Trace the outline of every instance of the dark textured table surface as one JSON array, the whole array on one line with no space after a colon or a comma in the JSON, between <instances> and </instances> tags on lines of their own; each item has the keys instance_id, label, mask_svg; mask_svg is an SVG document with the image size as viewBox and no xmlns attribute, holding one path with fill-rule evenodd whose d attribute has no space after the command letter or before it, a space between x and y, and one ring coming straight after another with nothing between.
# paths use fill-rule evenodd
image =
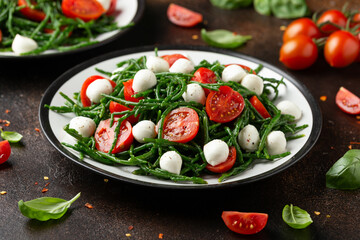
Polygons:
<instances>
[{"instance_id":1,"label":"dark textured table surface","mask_svg":"<svg viewBox=\"0 0 360 240\"><path fill-rule=\"evenodd\" d=\"M223 189L203 190L168 190L139 186L110 179L105 183L104 177L80 166L61 155L47 140L43 133L34 130L40 127L38 116L39 104L43 93L56 78L75 65L95 56L116 50L146 45L180 44L185 45L207 45L200 39L192 39L193 35L199 35L202 26L186 29L175 26L167 20L166 11L169 1L161 0L148 0L142 20L125 36L102 48L73 56L27 61L0 59L0 118L12 122L5 130L21 132L24 136L20 143L12 145L12 154L9 160L0 166L0 191L7 191L6 195L0 195L0 239L158 239L161 232L164 239L360 239L360 192L334 190L325 187L325 173L349 148L350 142L360 142L359 118L342 113L334 103L335 94L341 85L360 95L360 63L341 69L330 68L321 55L311 68L301 71L289 71L278 61L281 36L280 26L287 25L290 21L259 15L251 8L228 11L215 8L207 0L189 1L173 1L202 13L207 23L206 28L211 30L221 28L254 36L245 46L234 50L270 63L291 74L305 85L319 103L323 116L323 128L319 140L305 157L289 168L269 178L250 184ZM28 200L44 196L52 196L69 199L78 192L82 193L81 198L76 201L62 219L43 222L28 219L19 212L17 202L22 199ZM269 213L269 219L266 228L256 235L247 237L236 234L227 229L220 216L223 210ZM284 206L291 203L309 211L314 223L304 230L292 230L282 220L281 213ZM311 11L319 11L334 7L340 9L346 1L308 1ZM360 3L356 0L348 1L350 7L360 9ZM40 192L46 183L50 183L46 193ZM93 209L85 208L85 203L93 204ZM320 101L320 96L327 96L327 101ZM352 148L360 148L355 143ZM44 175L50 179L44 181Z\"/></svg>"}]
</instances>

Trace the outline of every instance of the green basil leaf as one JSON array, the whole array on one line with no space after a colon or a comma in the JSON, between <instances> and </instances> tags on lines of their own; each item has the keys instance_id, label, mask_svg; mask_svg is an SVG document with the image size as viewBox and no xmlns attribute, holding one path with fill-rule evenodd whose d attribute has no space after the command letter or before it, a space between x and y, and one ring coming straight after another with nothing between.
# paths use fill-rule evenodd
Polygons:
<instances>
[{"instance_id":1,"label":"green basil leaf","mask_svg":"<svg viewBox=\"0 0 360 240\"><path fill-rule=\"evenodd\" d=\"M1 137L5 140L7 140L12 143L16 143L20 141L21 140L23 136L20 134L16 132L4 131L0 128L1 133Z\"/></svg>"},{"instance_id":2,"label":"green basil leaf","mask_svg":"<svg viewBox=\"0 0 360 240\"><path fill-rule=\"evenodd\" d=\"M326 185L328 188L332 188L346 190L352 190L360 188L360 149L353 149L346 152L343 157L340 158L329 170L326 174Z\"/></svg>"},{"instance_id":3,"label":"green basil leaf","mask_svg":"<svg viewBox=\"0 0 360 240\"><path fill-rule=\"evenodd\" d=\"M290 206L288 205L285 206L282 212L282 217L285 223L286 223L291 227L295 229L303 229L305 228L313 222L309 214L304 210L298 207L291 204Z\"/></svg>"},{"instance_id":4,"label":"green basil leaf","mask_svg":"<svg viewBox=\"0 0 360 240\"><path fill-rule=\"evenodd\" d=\"M295 18L303 17L309 14L310 12L305 0L271 0L270 2L271 6L271 10L274 15L278 18L288 19Z\"/></svg>"},{"instance_id":5,"label":"green basil leaf","mask_svg":"<svg viewBox=\"0 0 360 240\"><path fill-rule=\"evenodd\" d=\"M207 31L203 28L201 31L201 36L204 41L210 45L213 46L221 48L236 48L242 45L252 38L253 37L249 36L235 35L234 33L227 30L219 29L220 30Z\"/></svg>"},{"instance_id":6,"label":"green basil leaf","mask_svg":"<svg viewBox=\"0 0 360 240\"><path fill-rule=\"evenodd\" d=\"M270 4L271 0L254 0L254 7L256 11L260 14L270 16L271 14L271 6Z\"/></svg>"},{"instance_id":7,"label":"green basil leaf","mask_svg":"<svg viewBox=\"0 0 360 240\"><path fill-rule=\"evenodd\" d=\"M22 214L27 217L32 219L36 219L42 221L46 221L50 219L58 219L62 217L67 211L70 206L76 199L80 197L80 192L75 197L68 201L59 198L45 197L40 198L24 202L21 199L18 203L19 208Z\"/></svg>"},{"instance_id":8,"label":"green basil leaf","mask_svg":"<svg viewBox=\"0 0 360 240\"><path fill-rule=\"evenodd\" d=\"M210 0L211 3L215 6L221 8L230 10L239 8L243 7L247 7L251 5L253 1L254 0Z\"/></svg>"}]
</instances>

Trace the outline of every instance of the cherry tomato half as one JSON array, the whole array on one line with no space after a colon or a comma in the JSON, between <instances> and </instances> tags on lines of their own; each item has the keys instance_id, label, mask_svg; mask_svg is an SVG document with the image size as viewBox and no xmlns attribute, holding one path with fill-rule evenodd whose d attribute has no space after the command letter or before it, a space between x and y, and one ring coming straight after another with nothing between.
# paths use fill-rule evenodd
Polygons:
<instances>
[{"instance_id":1,"label":"cherry tomato half","mask_svg":"<svg viewBox=\"0 0 360 240\"><path fill-rule=\"evenodd\" d=\"M316 60L318 56L318 50L316 45L310 37L303 35L299 35L289 40L283 44L280 50L280 61L286 66L291 69L298 70L307 68L311 66Z\"/></svg>"},{"instance_id":2,"label":"cherry tomato half","mask_svg":"<svg viewBox=\"0 0 360 240\"><path fill-rule=\"evenodd\" d=\"M80 96L83 107L88 107L92 105L91 100L87 97L86 92L87 89L90 84L96 80L101 79L106 79L106 78L103 77L98 75L93 75L86 79L83 84L81 89ZM116 83L111 80L107 79L109 82L110 82L113 88L116 86Z\"/></svg>"},{"instance_id":3,"label":"cherry tomato half","mask_svg":"<svg viewBox=\"0 0 360 240\"><path fill-rule=\"evenodd\" d=\"M112 113L116 112L120 112L128 110L132 110L132 109L119 103L112 101L111 100L109 107L110 112ZM135 117L134 115L130 115L126 120L133 124L137 123L139 118L139 116ZM114 116L119 118L123 116L123 115L119 114L121 115L116 115Z\"/></svg>"},{"instance_id":4,"label":"cherry tomato half","mask_svg":"<svg viewBox=\"0 0 360 240\"><path fill-rule=\"evenodd\" d=\"M167 11L167 15L169 20L174 24L183 27L192 27L202 22L203 18L202 14L195 12L181 6L171 3L168 8Z\"/></svg>"},{"instance_id":5,"label":"cherry tomato half","mask_svg":"<svg viewBox=\"0 0 360 240\"><path fill-rule=\"evenodd\" d=\"M322 34L317 26L311 19L307 18L302 18L295 20L288 25L283 35L283 42L285 42L291 39L296 36L301 35L305 35L311 38L319 38L323 35Z\"/></svg>"},{"instance_id":6,"label":"cherry tomato half","mask_svg":"<svg viewBox=\"0 0 360 240\"><path fill-rule=\"evenodd\" d=\"M333 9L324 12L317 21L317 25L323 24L323 23L328 22L335 24L341 28L345 28L346 26L347 19L345 15L340 11L335 9ZM320 28L320 29L323 33L328 34L330 34L335 31L339 30L339 28L333 25L329 24L325 24L321 27Z\"/></svg>"},{"instance_id":7,"label":"cherry tomato half","mask_svg":"<svg viewBox=\"0 0 360 240\"><path fill-rule=\"evenodd\" d=\"M181 54L170 54L172 55L167 55L161 56L162 58L168 62L170 67L172 66L174 62L181 58L188 59L187 57L186 57Z\"/></svg>"},{"instance_id":8,"label":"cherry tomato half","mask_svg":"<svg viewBox=\"0 0 360 240\"><path fill-rule=\"evenodd\" d=\"M250 213L231 211L223 211L222 216L222 218L228 228L233 231L237 233L249 235L250 234L254 234L259 232L266 226L268 218L268 214L260 213Z\"/></svg>"},{"instance_id":9,"label":"cherry tomato half","mask_svg":"<svg viewBox=\"0 0 360 240\"><path fill-rule=\"evenodd\" d=\"M110 128L110 119L102 120L99 124L97 128L94 136L96 149L103 152L108 153L110 150L115 137L115 129L118 124L116 117L113 124ZM125 120L121 124L116 145L112 151L113 154L121 152L129 149L133 141L132 128L131 124Z\"/></svg>"},{"instance_id":10,"label":"cherry tomato half","mask_svg":"<svg viewBox=\"0 0 360 240\"><path fill-rule=\"evenodd\" d=\"M237 65L241 67L249 73L257 75L256 74L256 72L254 70L247 66L240 64L226 64L225 67L232 65Z\"/></svg>"},{"instance_id":11,"label":"cherry tomato half","mask_svg":"<svg viewBox=\"0 0 360 240\"><path fill-rule=\"evenodd\" d=\"M18 6L27 6L21 9L20 8L20 12L27 18L36 21L40 22L45 19L46 15L43 11L35 9L30 9L32 8L28 7L26 0L18 0ZM33 2L32 0L32 4L35 4L34 0Z\"/></svg>"},{"instance_id":12,"label":"cherry tomato half","mask_svg":"<svg viewBox=\"0 0 360 240\"><path fill-rule=\"evenodd\" d=\"M345 88L344 87L340 87L339 91L337 92L336 99L336 103L339 108L346 113L351 114L360 114L360 98Z\"/></svg>"},{"instance_id":13,"label":"cherry tomato half","mask_svg":"<svg viewBox=\"0 0 360 240\"><path fill-rule=\"evenodd\" d=\"M0 28L0 44L2 41L2 32Z\"/></svg>"},{"instance_id":14,"label":"cherry tomato half","mask_svg":"<svg viewBox=\"0 0 360 240\"><path fill-rule=\"evenodd\" d=\"M271 118L271 116L266 109L259 99L258 99L256 95L252 96L249 100L252 105L259 113L264 119L269 118Z\"/></svg>"},{"instance_id":15,"label":"cherry tomato half","mask_svg":"<svg viewBox=\"0 0 360 240\"><path fill-rule=\"evenodd\" d=\"M202 67L195 71L194 76L191 80L194 81L207 84L214 83L216 83L216 78L217 78L214 72L211 70L207 68ZM204 89L205 93L207 96L210 92L210 90L205 88Z\"/></svg>"},{"instance_id":16,"label":"cherry tomato half","mask_svg":"<svg viewBox=\"0 0 360 240\"><path fill-rule=\"evenodd\" d=\"M142 99L145 99L142 97L137 97L139 98L132 97L132 96L137 93L133 90L132 86L133 84L133 79L131 79L123 83L124 87L124 96L125 100L133 102L138 102Z\"/></svg>"},{"instance_id":17,"label":"cherry tomato half","mask_svg":"<svg viewBox=\"0 0 360 240\"><path fill-rule=\"evenodd\" d=\"M217 165L213 166L209 164L205 167L210 171L216 173L222 173L226 172L232 168L235 163L236 159L236 150L234 146L231 146L229 149L229 153L228 157L226 161Z\"/></svg>"},{"instance_id":18,"label":"cherry tomato half","mask_svg":"<svg viewBox=\"0 0 360 240\"><path fill-rule=\"evenodd\" d=\"M218 91L212 91L208 96L206 102L206 111L210 119L211 120L220 123L230 122L240 115L244 108L244 100L240 93L237 92L228 86L221 86Z\"/></svg>"},{"instance_id":19,"label":"cherry tomato half","mask_svg":"<svg viewBox=\"0 0 360 240\"><path fill-rule=\"evenodd\" d=\"M11 147L8 141L9 140L5 140L0 142L0 164L1 164L7 161L10 156L11 152Z\"/></svg>"},{"instance_id":20,"label":"cherry tomato half","mask_svg":"<svg viewBox=\"0 0 360 240\"><path fill-rule=\"evenodd\" d=\"M110 15L114 13L116 9L117 0L111 0L110 6L107 12L106 11L106 15Z\"/></svg>"},{"instance_id":21,"label":"cherry tomato half","mask_svg":"<svg viewBox=\"0 0 360 240\"><path fill-rule=\"evenodd\" d=\"M199 119L198 115L195 110L185 107L181 107L171 111L165 118L164 120L162 137L167 140L174 142L185 143L191 141L197 135L199 128Z\"/></svg>"},{"instance_id":22,"label":"cherry tomato half","mask_svg":"<svg viewBox=\"0 0 360 240\"><path fill-rule=\"evenodd\" d=\"M102 5L96 0L63 0L62 3L62 10L64 15L70 18L79 18L85 21L88 21L99 18L105 11Z\"/></svg>"},{"instance_id":23,"label":"cherry tomato half","mask_svg":"<svg viewBox=\"0 0 360 240\"><path fill-rule=\"evenodd\" d=\"M351 34L350 32L340 30L331 34L328 38L325 44L324 51L324 55L327 62L333 67L344 67L349 65L355 61L359 55L360 47L359 39Z\"/></svg>"}]
</instances>

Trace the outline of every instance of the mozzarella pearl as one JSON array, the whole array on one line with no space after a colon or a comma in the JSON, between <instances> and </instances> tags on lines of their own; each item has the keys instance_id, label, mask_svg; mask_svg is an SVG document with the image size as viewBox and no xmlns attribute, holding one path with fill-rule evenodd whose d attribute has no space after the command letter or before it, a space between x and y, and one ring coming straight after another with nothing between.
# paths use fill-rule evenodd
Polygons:
<instances>
[{"instance_id":1,"label":"mozzarella pearl","mask_svg":"<svg viewBox=\"0 0 360 240\"><path fill-rule=\"evenodd\" d=\"M161 156L159 164L160 164L160 168L174 174L180 174L182 163L182 159L180 155L177 152L173 151L168 151Z\"/></svg>"},{"instance_id":2,"label":"mozzarella pearl","mask_svg":"<svg viewBox=\"0 0 360 240\"><path fill-rule=\"evenodd\" d=\"M109 10L111 2L111 0L97 0L102 6L104 9L106 13L108 10Z\"/></svg>"},{"instance_id":3,"label":"mozzarella pearl","mask_svg":"<svg viewBox=\"0 0 360 240\"><path fill-rule=\"evenodd\" d=\"M241 67L237 65L230 65L226 67L225 68L222 73L222 80L225 82L233 81L234 82L241 82L241 81L246 75L247 74L245 70Z\"/></svg>"},{"instance_id":4,"label":"mozzarella pearl","mask_svg":"<svg viewBox=\"0 0 360 240\"><path fill-rule=\"evenodd\" d=\"M290 101L286 100L282 101L283 102L278 103L276 107L280 110L282 114L287 114L293 116L294 116L295 120L294 118L295 121L300 119L302 115L302 113L300 109L297 105Z\"/></svg>"},{"instance_id":5,"label":"mozzarella pearl","mask_svg":"<svg viewBox=\"0 0 360 240\"><path fill-rule=\"evenodd\" d=\"M247 74L243 79L241 83L241 85L242 85L248 89L254 92L258 95L261 95L262 91L263 93L263 88L264 86L262 78L259 77L259 76L252 74Z\"/></svg>"},{"instance_id":6,"label":"mozzarella pearl","mask_svg":"<svg viewBox=\"0 0 360 240\"><path fill-rule=\"evenodd\" d=\"M271 131L267 137L266 142L266 147L268 151L269 154L272 155L282 154L282 153L286 152L286 143L287 145L285 134L281 131Z\"/></svg>"},{"instance_id":7,"label":"mozzarella pearl","mask_svg":"<svg viewBox=\"0 0 360 240\"><path fill-rule=\"evenodd\" d=\"M155 130L155 125L152 121L146 120L145 120L138 122L134 127L133 125L132 133L134 137L138 142L142 143L146 142L144 140L144 138L155 138L156 135Z\"/></svg>"},{"instance_id":8,"label":"mozzarella pearl","mask_svg":"<svg viewBox=\"0 0 360 240\"><path fill-rule=\"evenodd\" d=\"M141 92L149 89L153 87L157 84L157 80L155 75L151 70L147 69L141 69L135 74L132 87L135 92Z\"/></svg>"},{"instance_id":9,"label":"mozzarella pearl","mask_svg":"<svg viewBox=\"0 0 360 240\"><path fill-rule=\"evenodd\" d=\"M154 73L167 72L169 71L169 64L167 61L160 57L148 56L147 58L146 65L147 69L148 69L154 72Z\"/></svg>"},{"instance_id":10,"label":"mozzarella pearl","mask_svg":"<svg viewBox=\"0 0 360 240\"><path fill-rule=\"evenodd\" d=\"M12 49L14 53L19 55L36 49L37 47L38 49L38 44L33 39L17 34L16 35L12 43Z\"/></svg>"},{"instance_id":11,"label":"mozzarella pearl","mask_svg":"<svg viewBox=\"0 0 360 240\"><path fill-rule=\"evenodd\" d=\"M187 102L193 101L204 105L206 101L206 98L205 93L203 89L200 85L195 83L192 83L187 85L187 89L183 94L182 96L186 103Z\"/></svg>"},{"instance_id":12,"label":"mozzarella pearl","mask_svg":"<svg viewBox=\"0 0 360 240\"><path fill-rule=\"evenodd\" d=\"M113 88L110 82L106 79L98 79L94 81L88 86L88 87L86 91L86 96L94 103L99 103L100 101L103 97L101 94L109 94L113 92Z\"/></svg>"},{"instance_id":13,"label":"mozzarella pearl","mask_svg":"<svg viewBox=\"0 0 360 240\"><path fill-rule=\"evenodd\" d=\"M215 166L226 161L228 157L229 153L229 148L227 144L223 141L218 139L215 139L204 145L203 150L205 157L206 160L210 165Z\"/></svg>"},{"instance_id":14,"label":"mozzarella pearl","mask_svg":"<svg viewBox=\"0 0 360 240\"><path fill-rule=\"evenodd\" d=\"M83 137L89 137L93 135L96 129L96 125L94 121L90 118L79 116L72 119L69 124L69 128L74 129Z\"/></svg>"},{"instance_id":15,"label":"mozzarella pearl","mask_svg":"<svg viewBox=\"0 0 360 240\"><path fill-rule=\"evenodd\" d=\"M259 132L258 131L255 127L255 126L249 124L242 129L238 135L238 140L240 147L249 152L252 152L256 150L257 149L260 142Z\"/></svg>"},{"instance_id":16,"label":"mozzarella pearl","mask_svg":"<svg viewBox=\"0 0 360 240\"><path fill-rule=\"evenodd\" d=\"M170 67L169 71L175 73L182 73L187 74L193 71L194 69L194 65L190 60L182 58L179 59L173 63L174 64Z\"/></svg>"}]
</instances>

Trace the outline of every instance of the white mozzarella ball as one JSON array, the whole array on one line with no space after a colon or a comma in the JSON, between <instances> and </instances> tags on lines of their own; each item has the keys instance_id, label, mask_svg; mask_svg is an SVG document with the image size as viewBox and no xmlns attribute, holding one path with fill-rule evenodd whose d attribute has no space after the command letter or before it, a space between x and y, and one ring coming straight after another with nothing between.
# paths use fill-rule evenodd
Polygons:
<instances>
[{"instance_id":1,"label":"white mozzarella ball","mask_svg":"<svg viewBox=\"0 0 360 240\"><path fill-rule=\"evenodd\" d=\"M96 125L94 121L90 118L80 116L74 118L70 121L69 128L74 129L82 136L85 137L89 137L93 135L96 129Z\"/></svg>"},{"instance_id":2,"label":"white mozzarella ball","mask_svg":"<svg viewBox=\"0 0 360 240\"><path fill-rule=\"evenodd\" d=\"M268 151L269 154L272 155L282 154L282 153L286 152L286 143L287 145L285 134L281 131L271 131L267 137L266 142L266 147Z\"/></svg>"},{"instance_id":3,"label":"white mozzarella ball","mask_svg":"<svg viewBox=\"0 0 360 240\"><path fill-rule=\"evenodd\" d=\"M106 79L98 79L94 81L88 86L88 87L86 91L86 96L94 103L99 103L100 101L103 97L101 94L109 94L113 92L113 88L110 82Z\"/></svg>"},{"instance_id":4,"label":"white mozzarella ball","mask_svg":"<svg viewBox=\"0 0 360 240\"><path fill-rule=\"evenodd\" d=\"M182 96L186 103L187 102L193 101L204 105L206 101L206 97L205 93L203 89L200 85L195 83L190 83L192 84L188 84L187 87L186 91L184 92Z\"/></svg>"},{"instance_id":5,"label":"white mozzarella ball","mask_svg":"<svg viewBox=\"0 0 360 240\"><path fill-rule=\"evenodd\" d=\"M144 138L155 138L156 135L155 130L155 125L152 121L148 120L144 120L139 122L134 126L133 127L132 132L134 137L138 142L143 143L144 143Z\"/></svg>"},{"instance_id":6,"label":"white mozzarella ball","mask_svg":"<svg viewBox=\"0 0 360 240\"><path fill-rule=\"evenodd\" d=\"M254 151L257 149L260 142L259 132L258 131L255 126L249 124L243 128L239 133L238 136L238 140L240 147L249 152L253 152Z\"/></svg>"},{"instance_id":7,"label":"white mozzarella ball","mask_svg":"<svg viewBox=\"0 0 360 240\"><path fill-rule=\"evenodd\" d=\"M243 79L241 83L241 85L242 85L248 89L254 92L258 95L262 95L261 94L263 91L264 86L262 78L254 74L247 74Z\"/></svg>"},{"instance_id":8,"label":"white mozzarella ball","mask_svg":"<svg viewBox=\"0 0 360 240\"><path fill-rule=\"evenodd\" d=\"M246 76L247 72L241 67L237 65L228 65L230 66L225 67L222 73L222 80L225 82L233 81L234 82L241 82L242 79Z\"/></svg>"},{"instance_id":9,"label":"white mozzarella ball","mask_svg":"<svg viewBox=\"0 0 360 240\"><path fill-rule=\"evenodd\" d=\"M14 53L19 55L20 54L28 52L36 49L37 47L38 49L38 44L33 39L17 34L16 35L12 43L12 49Z\"/></svg>"},{"instance_id":10,"label":"white mozzarella ball","mask_svg":"<svg viewBox=\"0 0 360 240\"><path fill-rule=\"evenodd\" d=\"M177 152L173 151L168 151L161 156L159 164L160 164L160 168L174 174L180 174L182 163L182 159L180 155Z\"/></svg>"},{"instance_id":11,"label":"white mozzarella ball","mask_svg":"<svg viewBox=\"0 0 360 240\"><path fill-rule=\"evenodd\" d=\"M169 64L167 61L160 57L150 56L147 57L146 65L147 69L148 69L154 72L154 73L167 72L169 71Z\"/></svg>"},{"instance_id":12,"label":"white mozzarella ball","mask_svg":"<svg viewBox=\"0 0 360 240\"><path fill-rule=\"evenodd\" d=\"M153 87L157 84L157 80L155 75L151 70L147 69L141 69L135 74L132 87L135 92L141 92L149 89Z\"/></svg>"},{"instance_id":13,"label":"white mozzarella ball","mask_svg":"<svg viewBox=\"0 0 360 240\"><path fill-rule=\"evenodd\" d=\"M106 13L108 10L109 10L111 2L111 0L97 0L102 6L104 9Z\"/></svg>"},{"instance_id":14,"label":"white mozzarella ball","mask_svg":"<svg viewBox=\"0 0 360 240\"><path fill-rule=\"evenodd\" d=\"M302 115L302 113L300 109L297 105L290 101L286 100L283 101L279 103L278 103L276 107L280 110L282 114L286 114L294 116L295 120L294 118L295 121L300 119Z\"/></svg>"},{"instance_id":15,"label":"white mozzarella ball","mask_svg":"<svg viewBox=\"0 0 360 240\"><path fill-rule=\"evenodd\" d=\"M194 65L190 60L182 58L176 60L170 68L169 71L175 73L182 73L187 74L193 71L194 69Z\"/></svg>"},{"instance_id":16,"label":"white mozzarella ball","mask_svg":"<svg viewBox=\"0 0 360 240\"><path fill-rule=\"evenodd\" d=\"M206 160L210 165L215 166L226 161L228 157L229 153L229 147L224 141L217 139L211 141L204 145L203 150L205 157Z\"/></svg>"}]
</instances>

